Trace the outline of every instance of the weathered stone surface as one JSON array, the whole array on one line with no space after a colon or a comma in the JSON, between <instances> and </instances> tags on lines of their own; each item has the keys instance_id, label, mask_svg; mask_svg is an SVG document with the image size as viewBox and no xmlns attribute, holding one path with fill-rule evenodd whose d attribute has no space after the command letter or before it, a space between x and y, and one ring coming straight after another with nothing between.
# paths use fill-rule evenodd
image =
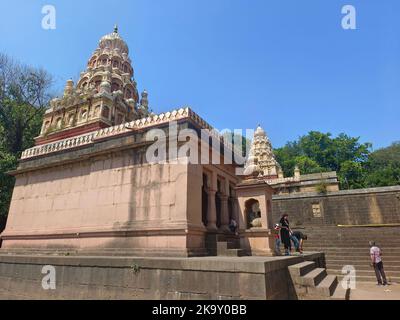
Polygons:
<instances>
[{"instance_id":1,"label":"weathered stone surface","mask_svg":"<svg viewBox=\"0 0 400 320\"><path fill-rule=\"evenodd\" d=\"M315 254L311 256L270 258L254 257L230 258L205 257L201 258L160 258L84 257L17 256L0 255L0 298L31 299L213 299L217 300L236 299L292 299L296 298L291 289L291 279L288 272L288 266L324 254ZM42 290L42 280L44 276L41 272L44 265L53 265L56 270L56 290ZM228 264L234 267L227 271ZM270 264L275 266L271 268L265 268ZM279 260L277 264L275 259Z\"/></svg>"},{"instance_id":2,"label":"weathered stone surface","mask_svg":"<svg viewBox=\"0 0 400 320\"><path fill-rule=\"evenodd\" d=\"M273 197L273 213L274 221L278 221L284 213L289 214L292 227L299 226L354 225L383 224L400 224L400 186L334 192L325 195L313 194L297 194L286 196L277 196ZM314 216L313 211L313 205L319 205L321 212L320 216Z\"/></svg>"}]
</instances>

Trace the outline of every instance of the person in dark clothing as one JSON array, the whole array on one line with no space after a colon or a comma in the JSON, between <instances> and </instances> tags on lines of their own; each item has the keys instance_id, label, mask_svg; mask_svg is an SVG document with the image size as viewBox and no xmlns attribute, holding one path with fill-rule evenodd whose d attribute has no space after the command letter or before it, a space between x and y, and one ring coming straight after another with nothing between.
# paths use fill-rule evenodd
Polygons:
<instances>
[{"instance_id":1,"label":"person in dark clothing","mask_svg":"<svg viewBox=\"0 0 400 320\"><path fill-rule=\"evenodd\" d=\"M234 233L237 237L239 235L238 230L238 225L236 221L232 218L230 219L229 228L233 234Z\"/></svg>"},{"instance_id":2,"label":"person in dark clothing","mask_svg":"<svg viewBox=\"0 0 400 320\"><path fill-rule=\"evenodd\" d=\"M303 253L303 246L304 240L307 240L307 235L304 234L300 231L295 231L293 232L292 233L292 237L296 238L298 241L298 245L296 249L298 252Z\"/></svg>"},{"instance_id":3,"label":"person in dark clothing","mask_svg":"<svg viewBox=\"0 0 400 320\"><path fill-rule=\"evenodd\" d=\"M280 220L280 222L281 230L280 228L281 241L284 245L285 251L285 255L290 255L291 251L291 247L290 234L291 231L289 225L288 215L286 214L284 214Z\"/></svg>"}]
</instances>

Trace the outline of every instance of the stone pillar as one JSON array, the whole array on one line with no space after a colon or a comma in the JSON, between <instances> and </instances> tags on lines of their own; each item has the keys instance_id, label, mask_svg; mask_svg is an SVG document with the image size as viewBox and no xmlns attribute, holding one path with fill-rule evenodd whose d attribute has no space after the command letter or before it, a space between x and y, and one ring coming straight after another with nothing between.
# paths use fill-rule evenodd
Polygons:
<instances>
[{"instance_id":1,"label":"stone pillar","mask_svg":"<svg viewBox=\"0 0 400 320\"><path fill-rule=\"evenodd\" d=\"M217 223L216 210L216 204L215 202L216 190L210 189L207 190L208 196L208 201L207 220L207 229L211 231L215 231L217 230L216 221Z\"/></svg>"},{"instance_id":2,"label":"stone pillar","mask_svg":"<svg viewBox=\"0 0 400 320\"><path fill-rule=\"evenodd\" d=\"M220 229L224 231L228 231L229 229L229 210L228 201L229 197L226 195L222 195L221 198L221 227Z\"/></svg>"},{"instance_id":3,"label":"stone pillar","mask_svg":"<svg viewBox=\"0 0 400 320\"><path fill-rule=\"evenodd\" d=\"M216 199L217 185L217 176L216 172L211 172L210 181L210 186L207 192L208 192L208 222L207 229L210 231L215 231L218 229L216 225L217 219L216 206L215 197Z\"/></svg>"},{"instance_id":4,"label":"stone pillar","mask_svg":"<svg viewBox=\"0 0 400 320\"><path fill-rule=\"evenodd\" d=\"M243 230L246 229L245 221L240 217L240 209L237 197L235 195L233 203L233 214L234 218L238 224L238 228L239 230Z\"/></svg>"}]
</instances>

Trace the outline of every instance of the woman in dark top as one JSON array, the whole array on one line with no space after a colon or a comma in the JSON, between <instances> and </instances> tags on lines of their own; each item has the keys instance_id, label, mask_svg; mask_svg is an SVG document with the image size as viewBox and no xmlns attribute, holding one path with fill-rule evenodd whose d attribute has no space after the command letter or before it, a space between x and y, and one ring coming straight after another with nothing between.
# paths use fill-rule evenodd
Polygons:
<instances>
[{"instance_id":1,"label":"woman in dark top","mask_svg":"<svg viewBox=\"0 0 400 320\"><path fill-rule=\"evenodd\" d=\"M284 245L285 251L285 255L290 255L291 250L290 231L288 216L287 214L284 214L280 220L281 228L280 233L281 231L281 240Z\"/></svg>"}]
</instances>

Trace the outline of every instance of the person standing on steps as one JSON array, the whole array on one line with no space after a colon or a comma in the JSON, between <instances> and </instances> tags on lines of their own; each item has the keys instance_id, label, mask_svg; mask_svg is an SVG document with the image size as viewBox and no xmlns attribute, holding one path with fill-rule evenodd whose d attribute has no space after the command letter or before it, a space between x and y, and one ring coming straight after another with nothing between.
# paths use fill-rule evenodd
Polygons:
<instances>
[{"instance_id":1,"label":"person standing on steps","mask_svg":"<svg viewBox=\"0 0 400 320\"><path fill-rule=\"evenodd\" d=\"M288 215L289 214L284 214L281 219L280 222L281 229L280 230L281 241L284 245L285 251L285 255L288 256L291 254L291 245L290 234L291 232L289 224Z\"/></svg>"},{"instance_id":2,"label":"person standing on steps","mask_svg":"<svg viewBox=\"0 0 400 320\"><path fill-rule=\"evenodd\" d=\"M281 254L280 248L281 244L280 231L281 228L279 224L275 224L274 228L275 246L275 250L277 255L280 256Z\"/></svg>"},{"instance_id":3,"label":"person standing on steps","mask_svg":"<svg viewBox=\"0 0 400 320\"><path fill-rule=\"evenodd\" d=\"M374 241L370 241L369 244L371 248L370 247L371 266L374 268L377 280L377 286L384 285L384 286L388 285L386 277L384 270L382 258L382 252L380 248L378 247Z\"/></svg>"}]
</instances>

